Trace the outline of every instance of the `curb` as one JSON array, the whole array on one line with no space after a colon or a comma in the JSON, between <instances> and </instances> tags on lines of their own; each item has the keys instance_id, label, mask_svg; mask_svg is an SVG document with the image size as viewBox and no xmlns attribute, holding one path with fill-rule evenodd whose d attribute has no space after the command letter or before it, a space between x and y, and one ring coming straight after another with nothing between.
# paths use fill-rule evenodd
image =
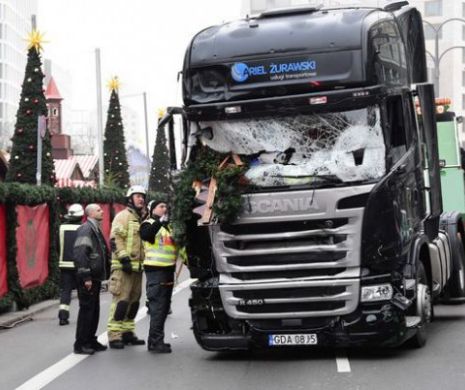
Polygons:
<instances>
[{"instance_id":1,"label":"curb","mask_svg":"<svg viewBox=\"0 0 465 390\"><path fill-rule=\"evenodd\" d=\"M34 315L53 307L59 305L59 299L55 299L53 300L48 300L32 305L27 309L24 310L5 313L0 315L0 331L6 329L10 329L21 322L28 321L32 320Z\"/></svg>"}]
</instances>

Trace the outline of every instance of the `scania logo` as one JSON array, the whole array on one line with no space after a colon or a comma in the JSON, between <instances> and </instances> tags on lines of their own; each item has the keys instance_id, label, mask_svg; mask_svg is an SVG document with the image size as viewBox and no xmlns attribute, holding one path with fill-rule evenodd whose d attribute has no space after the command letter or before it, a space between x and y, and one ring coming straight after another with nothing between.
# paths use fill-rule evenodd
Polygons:
<instances>
[{"instance_id":1,"label":"scania logo","mask_svg":"<svg viewBox=\"0 0 465 390\"><path fill-rule=\"evenodd\" d=\"M273 199L251 200L247 202L244 208L249 214L264 214L277 213L300 212L308 211L312 210L316 211L320 209L319 208L314 199L308 198L295 198L291 199Z\"/></svg>"},{"instance_id":2,"label":"scania logo","mask_svg":"<svg viewBox=\"0 0 465 390\"><path fill-rule=\"evenodd\" d=\"M235 63L231 68L231 74L234 80L238 82L243 82L247 80L249 76L248 67L245 63Z\"/></svg>"}]
</instances>

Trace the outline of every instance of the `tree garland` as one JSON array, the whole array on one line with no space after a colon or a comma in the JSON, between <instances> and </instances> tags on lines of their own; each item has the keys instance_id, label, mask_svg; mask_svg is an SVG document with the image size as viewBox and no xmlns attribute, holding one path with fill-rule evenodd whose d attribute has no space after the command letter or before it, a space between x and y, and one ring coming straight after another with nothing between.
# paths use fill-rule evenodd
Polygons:
<instances>
[{"instance_id":1,"label":"tree garland","mask_svg":"<svg viewBox=\"0 0 465 390\"><path fill-rule=\"evenodd\" d=\"M241 210L242 205L240 180L247 167L244 166L227 165L220 169L220 164L229 155L216 152L206 147L201 147L197 155L185 170L180 173L175 184L175 192L173 216L174 239L181 245L186 245L187 241L186 231L188 226L195 225L197 218L192 211L195 207L201 205L196 199L193 184L196 181L208 184L213 176L217 182L217 187L215 199L213 206L214 217L218 223L228 223L233 222Z\"/></svg>"}]
</instances>

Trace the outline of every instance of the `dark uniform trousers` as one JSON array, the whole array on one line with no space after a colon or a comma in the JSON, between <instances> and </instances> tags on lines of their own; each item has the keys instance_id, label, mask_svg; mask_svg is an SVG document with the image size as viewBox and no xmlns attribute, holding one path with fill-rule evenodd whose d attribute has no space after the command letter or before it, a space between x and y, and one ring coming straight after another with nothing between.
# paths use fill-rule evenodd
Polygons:
<instances>
[{"instance_id":1,"label":"dark uniform trousers","mask_svg":"<svg viewBox=\"0 0 465 390\"><path fill-rule=\"evenodd\" d=\"M76 289L76 270L73 268L60 268L60 307L58 316L60 320L69 320L69 307L71 300L72 289Z\"/></svg>"},{"instance_id":2,"label":"dark uniform trousers","mask_svg":"<svg viewBox=\"0 0 465 390\"><path fill-rule=\"evenodd\" d=\"M92 282L92 286L90 290L86 289L82 281L79 282L77 287L79 303L79 312L77 322L75 349L78 349L84 346L90 347L96 340L95 334L97 330L100 310L100 297L101 281L93 279Z\"/></svg>"},{"instance_id":3,"label":"dark uniform trousers","mask_svg":"<svg viewBox=\"0 0 465 390\"><path fill-rule=\"evenodd\" d=\"M146 292L148 303L150 317L149 338L148 342L150 346L164 342L164 326L170 307L174 282L175 266L170 266L168 267L161 267L146 269Z\"/></svg>"}]
</instances>

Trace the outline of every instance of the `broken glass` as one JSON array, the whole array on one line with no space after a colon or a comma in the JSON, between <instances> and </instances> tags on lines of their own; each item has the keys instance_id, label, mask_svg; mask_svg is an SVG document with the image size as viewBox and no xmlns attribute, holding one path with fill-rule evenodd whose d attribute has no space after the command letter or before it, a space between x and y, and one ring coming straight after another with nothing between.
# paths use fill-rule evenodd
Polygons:
<instances>
[{"instance_id":1,"label":"broken glass","mask_svg":"<svg viewBox=\"0 0 465 390\"><path fill-rule=\"evenodd\" d=\"M343 182L368 181L379 179L385 174L385 147L381 124L379 106L371 106L366 108L346 111L317 114L302 114L281 117L273 116L235 120L200 122L200 138L203 143L215 151L223 153L233 153L250 156L249 168L245 175L252 184L265 187L273 186L309 184L316 182L329 182L328 177Z\"/></svg>"}]
</instances>

